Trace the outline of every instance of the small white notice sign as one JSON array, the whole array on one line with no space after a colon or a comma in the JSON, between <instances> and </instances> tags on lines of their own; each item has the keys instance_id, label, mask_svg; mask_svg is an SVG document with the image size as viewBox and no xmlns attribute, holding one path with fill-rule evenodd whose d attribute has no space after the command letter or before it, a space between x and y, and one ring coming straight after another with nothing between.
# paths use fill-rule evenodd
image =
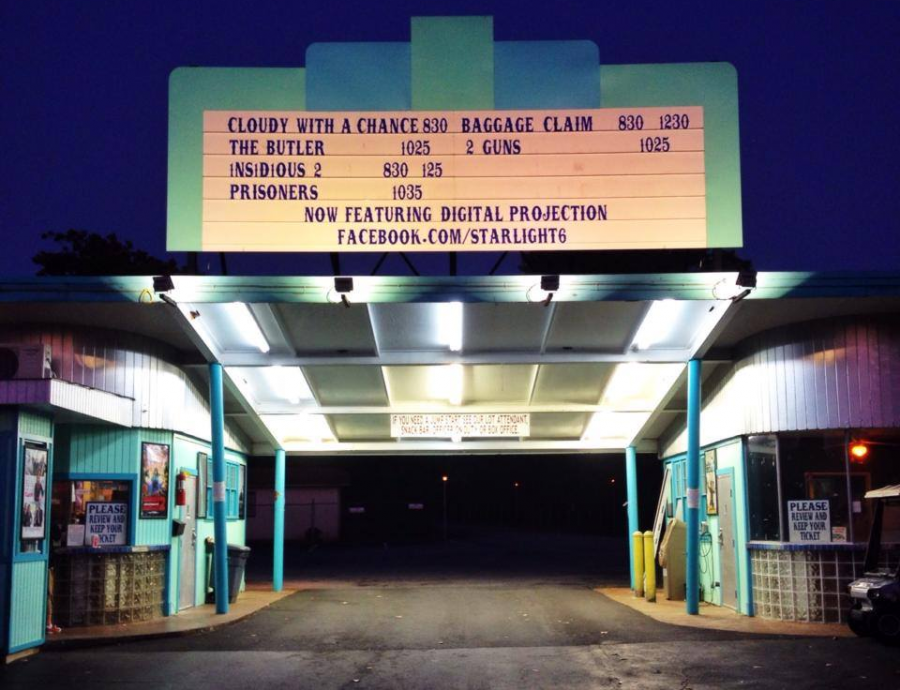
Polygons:
<instances>
[{"instance_id":1,"label":"small white notice sign","mask_svg":"<svg viewBox=\"0 0 900 690\"><path fill-rule=\"evenodd\" d=\"M445 438L462 437L469 438L492 437L526 437L530 435L530 413L443 413L441 414L391 414L391 436L395 438L407 437L432 438Z\"/></svg>"},{"instance_id":2,"label":"small white notice sign","mask_svg":"<svg viewBox=\"0 0 900 690\"><path fill-rule=\"evenodd\" d=\"M830 516L830 506L828 500L789 500L787 504L790 542L809 543L829 543L832 539Z\"/></svg>"},{"instance_id":3,"label":"small white notice sign","mask_svg":"<svg viewBox=\"0 0 900 690\"><path fill-rule=\"evenodd\" d=\"M127 541L128 504L123 502L87 502L86 507L86 522L85 539L87 544L95 547L125 545Z\"/></svg>"}]
</instances>

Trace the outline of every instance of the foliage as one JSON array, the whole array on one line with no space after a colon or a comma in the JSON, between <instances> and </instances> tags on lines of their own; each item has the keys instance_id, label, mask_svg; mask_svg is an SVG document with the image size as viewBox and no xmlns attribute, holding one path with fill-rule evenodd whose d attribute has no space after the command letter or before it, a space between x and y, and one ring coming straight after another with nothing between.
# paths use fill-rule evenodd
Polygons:
<instances>
[{"instance_id":1,"label":"foliage","mask_svg":"<svg viewBox=\"0 0 900 690\"><path fill-rule=\"evenodd\" d=\"M145 251L135 248L130 240L122 241L113 233L104 236L83 230L71 229L65 232L44 232L41 239L57 242L58 249L54 251L41 250L31 260L40 267L38 274L42 276L141 275L170 275L181 271L175 259L163 260L152 256Z\"/></svg>"}]
</instances>

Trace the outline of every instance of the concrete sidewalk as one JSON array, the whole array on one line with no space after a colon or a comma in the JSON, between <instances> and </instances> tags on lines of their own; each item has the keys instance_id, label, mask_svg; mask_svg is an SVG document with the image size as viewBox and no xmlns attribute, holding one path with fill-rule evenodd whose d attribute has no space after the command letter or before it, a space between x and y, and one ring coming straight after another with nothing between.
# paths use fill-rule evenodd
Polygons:
<instances>
[{"instance_id":1,"label":"concrete sidewalk","mask_svg":"<svg viewBox=\"0 0 900 690\"><path fill-rule=\"evenodd\" d=\"M715 606L701 602L699 615L690 615L685 613L685 601L670 601L660 597L654 604L643 599L634 597L630 589L623 587L601 587L594 590L613 600L660 622L679 626L765 635L777 635L823 637L855 637L848 627L842 624L786 621L772 620L741 615L725 607Z\"/></svg>"},{"instance_id":2,"label":"concrete sidewalk","mask_svg":"<svg viewBox=\"0 0 900 690\"><path fill-rule=\"evenodd\" d=\"M56 635L48 635L42 649L76 648L184 635L221 628L243 619L279 600L294 593L290 588L280 592L258 589L249 589L242 592L235 603L230 604L228 614L216 615L215 605L204 605L189 609L176 615L130 624L69 628Z\"/></svg>"}]
</instances>

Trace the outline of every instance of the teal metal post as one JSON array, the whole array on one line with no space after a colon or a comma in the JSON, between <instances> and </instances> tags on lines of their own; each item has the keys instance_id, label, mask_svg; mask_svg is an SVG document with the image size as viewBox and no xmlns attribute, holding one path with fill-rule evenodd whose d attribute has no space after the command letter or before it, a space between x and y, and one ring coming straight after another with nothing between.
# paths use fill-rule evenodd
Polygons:
<instances>
[{"instance_id":1,"label":"teal metal post","mask_svg":"<svg viewBox=\"0 0 900 690\"><path fill-rule=\"evenodd\" d=\"M226 506L226 473L224 451L224 413L222 364L212 362L209 366L210 382L211 433L211 446L213 462L213 498L215 543L214 548L216 614L226 614L229 610Z\"/></svg>"},{"instance_id":2,"label":"teal metal post","mask_svg":"<svg viewBox=\"0 0 900 690\"><path fill-rule=\"evenodd\" d=\"M285 451L281 449L275 449L275 485L274 508L273 557L273 591L280 592L283 588L283 569L284 535L285 489Z\"/></svg>"},{"instance_id":3,"label":"teal metal post","mask_svg":"<svg viewBox=\"0 0 900 690\"><path fill-rule=\"evenodd\" d=\"M627 498L627 515L629 554L629 562L631 585L632 590L636 587L634 568L633 540L632 536L639 528L636 460L636 450L634 446L627 446L626 451L626 476Z\"/></svg>"},{"instance_id":4,"label":"teal metal post","mask_svg":"<svg viewBox=\"0 0 900 690\"><path fill-rule=\"evenodd\" d=\"M686 462L687 466L686 511L687 550L686 557L686 613L694 615L699 614L699 526L700 468L700 411L701 397L700 384L701 364L700 360L692 360L688 362L687 417L687 427L688 437Z\"/></svg>"}]
</instances>

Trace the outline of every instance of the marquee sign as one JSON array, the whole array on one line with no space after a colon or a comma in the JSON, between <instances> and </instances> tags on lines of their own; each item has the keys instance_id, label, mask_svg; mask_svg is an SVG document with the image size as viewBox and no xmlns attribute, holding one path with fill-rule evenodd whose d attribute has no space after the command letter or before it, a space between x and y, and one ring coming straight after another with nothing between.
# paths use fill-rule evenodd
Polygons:
<instances>
[{"instance_id":1,"label":"marquee sign","mask_svg":"<svg viewBox=\"0 0 900 690\"><path fill-rule=\"evenodd\" d=\"M567 250L741 247L741 203L736 73L726 62L670 65L600 65L598 47L589 41L494 41L491 17L413 17L410 43L315 43L307 49L305 69L178 68L170 79L169 168L167 247L170 251L326 252Z\"/></svg>"},{"instance_id":2,"label":"marquee sign","mask_svg":"<svg viewBox=\"0 0 900 690\"><path fill-rule=\"evenodd\" d=\"M443 438L528 437L530 433L530 413L473 413L469 414L457 413L440 414L391 414L391 437L396 438Z\"/></svg>"},{"instance_id":3,"label":"marquee sign","mask_svg":"<svg viewBox=\"0 0 900 690\"><path fill-rule=\"evenodd\" d=\"M455 112L275 112L205 111L204 118L202 235L204 248L239 251L448 251L591 249L706 246L703 109L699 107L666 108Z\"/></svg>"}]
</instances>

